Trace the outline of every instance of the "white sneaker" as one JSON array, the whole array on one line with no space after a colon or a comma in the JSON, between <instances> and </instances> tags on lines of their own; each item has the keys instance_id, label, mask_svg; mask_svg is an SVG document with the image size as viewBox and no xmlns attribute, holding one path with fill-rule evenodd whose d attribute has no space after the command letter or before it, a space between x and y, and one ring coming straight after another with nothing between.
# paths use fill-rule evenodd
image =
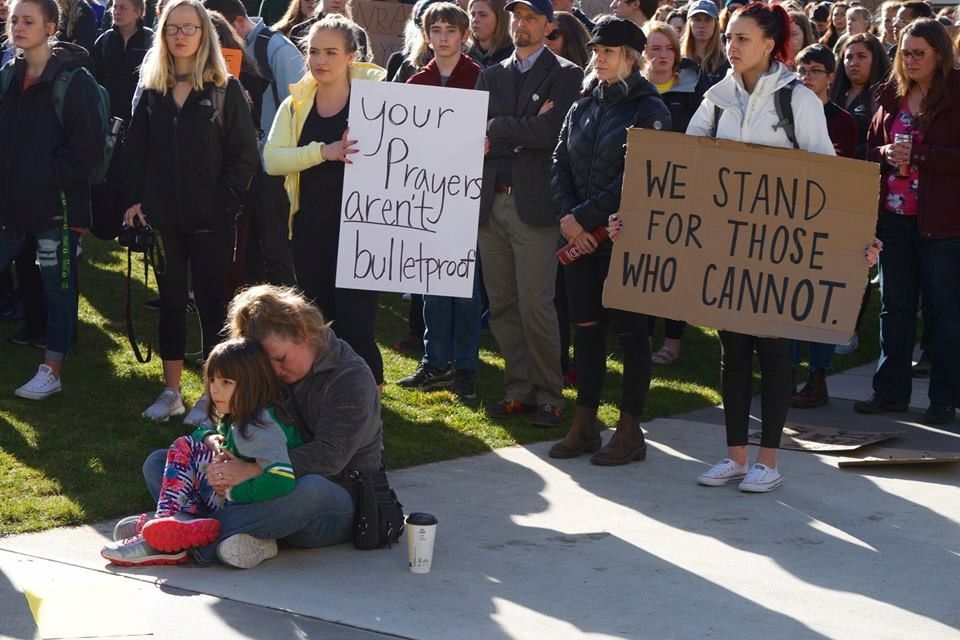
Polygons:
<instances>
[{"instance_id":1,"label":"white sneaker","mask_svg":"<svg viewBox=\"0 0 960 640\"><path fill-rule=\"evenodd\" d=\"M760 463L755 463L749 470L746 476L740 484L739 489L745 492L768 492L782 485L784 480L777 469L769 467Z\"/></svg>"},{"instance_id":2,"label":"white sneaker","mask_svg":"<svg viewBox=\"0 0 960 640\"><path fill-rule=\"evenodd\" d=\"M52 369L46 364L39 365L37 373L25 384L15 390L14 394L19 397L28 399L41 400L61 391L62 389L60 378L53 375Z\"/></svg>"},{"instance_id":3,"label":"white sneaker","mask_svg":"<svg viewBox=\"0 0 960 640\"><path fill-rule=\"evenodd\" d=\"M741 465L730 459L726 458L716 464L710 469L697 477L697 482L702 485L709 486L722 486L743 479L747 474L749 468L745 465Z\"/></svg>"},{"instance_id":4,"label":"white sneaker","mask_svg":"<svg viewBox=\"0 0 960 640\"><path fill-rule=\"evenodd\" d=\"M172 389L165 389L151 406L144 410L141 415L146 418L159 422L165 422L172 416L178 416L184 414L185 410L180 393Z\"/></svg>"},{"instance_id":5,"label":"white sneaker","mask_svg":"<svg viewBox=\"0 0 960 640\"><path fill-rule=\"evenodd\" d=\"M276 541L272 539L261 539L242 533L228 537L217 545L217 555L223 564L238 568L246 569L255 567L263 561L278 556L278 550Z\"/></svg>"},{"instance_id":6,"label":"white sneaker","mask_svg":"<svg viewBox=\"0 0 960 640\"><path fill-rule=\"evenodd\" d=\"M858 349L859 345L858 335L855 332L847 343L836 346L834 352L839 355L845 355L853 353Z\"/></svg>"},{"instance_id":7,"label":"white sneaker","mask_svg":"<svg viewBox=\"0 0 960 640\"><path fill-rule=\"evenodd\" d=\"M208 412L209 400L206 394L202 394L193 407L183 420L183 424L187 426L198 426L202 424L210 424L208 417Z\"/></svg>"}]
</instances>

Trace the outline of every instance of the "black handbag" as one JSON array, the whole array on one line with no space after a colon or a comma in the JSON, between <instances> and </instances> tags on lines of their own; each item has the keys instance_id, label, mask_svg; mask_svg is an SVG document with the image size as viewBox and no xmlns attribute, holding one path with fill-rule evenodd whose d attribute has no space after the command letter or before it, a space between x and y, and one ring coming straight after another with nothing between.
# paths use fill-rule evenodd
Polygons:
<instances>
[{"instance_id":1,"label":"black handbag","mask_svg":"<svg viewBox=\"0 0 960 640\"><path fill-rule=\"evenodd\" d=\"M386 470L382 468L379 472L367 473L352 470L346 479L353 485L351 494L355 497L355 510L353 540L355 548L366 550L388 547L397 542L404 531L404 523L403 506L399 501L395 492L389 485Z\"/></svg>"}]
</instances>

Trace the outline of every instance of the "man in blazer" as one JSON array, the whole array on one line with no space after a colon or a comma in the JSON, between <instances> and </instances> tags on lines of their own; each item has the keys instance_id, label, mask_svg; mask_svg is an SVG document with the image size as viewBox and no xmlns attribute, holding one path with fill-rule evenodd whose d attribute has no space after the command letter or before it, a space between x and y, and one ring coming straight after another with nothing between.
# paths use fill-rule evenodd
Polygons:
<instances>
[{"instance_id":1,"label":"man in blazer","mask_svg":"<svg viewBox=\"0 0 960 640\"><path fill-rule=\"evenodd\" d=\"M488 149L485 158L479 224L479 246L482 268L490 304L490 327L506 360L504 400L486 408L488 416L499 418L519 414L533 414L532 425L553 426L561 424L563 404L558 322L554 304L559 229L552 203L550 181L552 156L565 115L580 92L583 75L581 68L555 55L543 45L548 24L554 18L551 0L513 0L504 7L511 13L511 34L516 50L510 58L481 72L476 88L489 92Z\"/></svg>"}]
</instances>

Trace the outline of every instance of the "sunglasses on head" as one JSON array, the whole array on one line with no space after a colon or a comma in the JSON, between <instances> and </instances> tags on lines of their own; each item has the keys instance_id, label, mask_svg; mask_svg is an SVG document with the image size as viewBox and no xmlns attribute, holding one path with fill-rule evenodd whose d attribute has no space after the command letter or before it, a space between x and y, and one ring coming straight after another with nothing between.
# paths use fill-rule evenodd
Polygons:
<instances>
[{"instance_id":1,"label":"sunglasses on head","mask_svg":"<svg viewBox=\"0 0 960 640\"><path fill-rule=\"evenodd\" d=\"M545 37L547 40L554 41L560 38L562 35L559 29L555 29L555 30L546 35Z\"/></svg>"}]
</instances>

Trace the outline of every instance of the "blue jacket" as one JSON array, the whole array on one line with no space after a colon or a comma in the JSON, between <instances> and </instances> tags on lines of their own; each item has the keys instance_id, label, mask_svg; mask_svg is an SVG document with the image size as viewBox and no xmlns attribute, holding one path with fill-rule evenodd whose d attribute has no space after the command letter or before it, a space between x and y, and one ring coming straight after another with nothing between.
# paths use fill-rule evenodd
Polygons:
<instances>
[{"instance_id":1,"label":"blue jacket","mask_svg":"<svg viewBox=\"0 0 960 640\"><path fill-rule=\"evenodd\" d=\"M305 67L303 54L298 47L281 33L277 33L270 38L267 49L267 61L276 84L278 97L281 103L290 93L290 85L297 83L304 74ZM260 129L265 132L269 131L275 118L278 106L274 99L272 90L267 87L263 95L260 117ZM253 57L255 49L255 44L259 35L265 28L262 18L250 18L256 25L246 38L244 44L248 53Z\"/></svg>"}]
</instances>

